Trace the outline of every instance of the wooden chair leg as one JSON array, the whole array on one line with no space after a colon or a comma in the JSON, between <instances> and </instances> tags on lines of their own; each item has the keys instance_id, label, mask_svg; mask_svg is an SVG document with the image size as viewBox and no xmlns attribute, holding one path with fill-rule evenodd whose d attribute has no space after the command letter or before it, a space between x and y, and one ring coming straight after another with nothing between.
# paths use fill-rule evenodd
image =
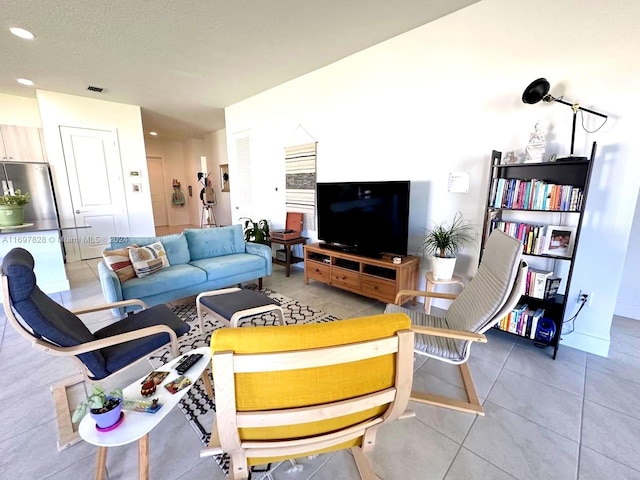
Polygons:
<instances>
[{"instance_id":1,"label":"wooden chair leg","mask_svg":"<svg viewBox=\"0 0 640 480\"><path fill-rule=\"evenodd\" d=\"M83 374L79 373L53 385L51 389L53 397L56 416L56 420L58 429L58 451L62 450L80 441L81 437L75 429L71 419L71 408L67 394L67 388L84 382Z\"/></svg>"},{"instance_id":2,"label":"wooden chair leg","mask_svg":"<svg viewBox=\"0 0 640 480\"><path fill-rule=\"evenodd\" d=\"M473 414L484 416L484 411L476 392L467 362L459 365L459 367L467 398L467 402L439 395L423 393L425 392L412 391L410 399L417 402L442 407Z\"/></svg>"},{"instance_id":3,"label":"wooden chair leg","mask_svg":"<svg viewBox=\"0 0 640 480\"><path fill-rule=\"evenodd\" d=\"M208 369L205 369L202 374L201 377L203 381L203 385L206 393L210 400L214 400L214 392L213 387L211 381L211 376Z\"/></svg>"},{"instance_id":4,"label":"wooden chair leg","mask_svg":"<svg viewBox=\"0 0 640 480\"><path fill-rule=\"evenodd\" d=\"M363 480L382 480L375 473L374 469L369 460L364 453L359 447L351 447L350 450L353 456L361 478Z\"/></svg>"},{"instance_id":5,"label":"wooden chair leg","mask_svg":"<svg viewBox=\"0 0 640 480\"><path fill-rule=\"evenodd\" d=\"M259 290L262 290L263 286L262 288L262 278L261 276L258 280L258 286Z\"/></svg>"}]
</instances>

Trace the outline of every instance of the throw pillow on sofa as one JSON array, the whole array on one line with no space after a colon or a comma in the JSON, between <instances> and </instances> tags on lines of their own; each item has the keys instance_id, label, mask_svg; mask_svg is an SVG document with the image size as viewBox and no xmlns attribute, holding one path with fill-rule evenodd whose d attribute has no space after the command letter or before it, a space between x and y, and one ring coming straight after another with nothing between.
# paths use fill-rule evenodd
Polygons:
<instances>
[{"instance_id":1,"label":"throw pillow on sofa","mask_svg":"<svg viewBox=\"0 0 640 480\"><path fill-rule=\"evenodd\" d=\"M128 280L136 277L136 275L129 254L129 249L139 247L135 244L130 246L112 250L104 250L102 254L106 265L117 274L120 283L123 283Z\"/></svg>"},{"instance_id":2,"label":"throw pillow on sofa","mask_svg":"<svg viewBox=\"0 0 640 480\"><path fill-rule=\"evenodd\" d=\"M167 255L161 242L157 242L146 246L129 249L129 255L136 275L141 278L156 272L163 268L165 268L170 266Z\"/></svg>"}]
</instances>

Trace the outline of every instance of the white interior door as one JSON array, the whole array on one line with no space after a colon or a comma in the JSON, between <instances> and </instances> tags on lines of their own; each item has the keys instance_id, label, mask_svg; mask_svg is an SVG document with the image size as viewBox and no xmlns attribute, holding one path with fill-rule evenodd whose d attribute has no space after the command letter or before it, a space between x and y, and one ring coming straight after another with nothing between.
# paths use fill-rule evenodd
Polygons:
<instances>
[{"instance_id":1,"label":"white interior door","mask_svg":"<svg viewBox=\"0 0 640 480\"><path fill-rule=\"evenodd\" d=\"M127 236L129 232L124 187L122 176L121 160L117 146L117 136L115 131L98 130L70 127L60 127L62 142L76 226L89 226L90 228L78 231L80 256L82 260L100 257L104 248L108 247L110 236Z\"/></svg>"},{"instance_id":2,"label":"white interior door","mask_svg":"<svg viewBox=\"0 0 640 480\"><path fill-rule=\"evenodd\" d=\"M164 172L162 158L158 157L147 157L147 162L149 175L150 189L154 222L155 227L164 226L168 226L167 199L164 189Z\"/></svg>"}]
</instances>

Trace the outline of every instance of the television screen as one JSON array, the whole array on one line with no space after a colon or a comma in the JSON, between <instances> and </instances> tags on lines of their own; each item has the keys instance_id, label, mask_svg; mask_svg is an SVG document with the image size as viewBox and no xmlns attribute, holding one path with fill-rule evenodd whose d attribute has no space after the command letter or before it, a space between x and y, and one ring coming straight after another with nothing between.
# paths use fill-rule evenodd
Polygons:
<instances>
[{"instance_id":1,"label":"television screen","mask_svg":"<svg viewBox=\"0 0 640 480\"><path fill-rule=\"evenodd\" d=\"M380 182L349 182L317 183L317 194L318 237L325 242L345 247L346 250L368 256L379 256L383 253L407 255L410 181L382 181Z\"/></svg>"}]
</instances>

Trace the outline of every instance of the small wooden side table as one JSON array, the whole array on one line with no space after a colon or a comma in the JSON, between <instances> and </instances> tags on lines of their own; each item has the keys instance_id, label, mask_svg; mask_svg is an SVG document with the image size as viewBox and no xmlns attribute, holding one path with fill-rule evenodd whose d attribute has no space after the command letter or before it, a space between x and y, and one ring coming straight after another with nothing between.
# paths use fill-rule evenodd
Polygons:
<instances>
[{"instance_id":1,"label":"small wooden side table","mask_svg":"<svg viewBox=\"0 0 640 480\"><path fill-rule=\"evenodd\" d=\"M279 244L283 245L286 253L286 260L279 260L274 256L272 260L274 264L285 266L286 270L286 277L289 277L290 275L291 264L299 263L304 261L304 259L300 257L293 256L291 249L292 246L298 244L305 244L308 238L304 237L295 238L287 240L275 239L272 237L270 238L271 244Z\"/></svg>"},{"instance_id":2,"label":"small wooden side table","mask_svg":"<svg viewBox=\"0 0 640 480\"><path fill-rule=\"evenodd\" d=\"M461 278L454 275L451 279L447 280L437 280L433 277L433 273L430 271L426 273L426 288L427 292L433 292L436 285L441 285L458 284L464 289L465 285ZM425 297L424 309L425 313L429 314L430 312L432 297Z\"/></svg>"}]
</instances>

